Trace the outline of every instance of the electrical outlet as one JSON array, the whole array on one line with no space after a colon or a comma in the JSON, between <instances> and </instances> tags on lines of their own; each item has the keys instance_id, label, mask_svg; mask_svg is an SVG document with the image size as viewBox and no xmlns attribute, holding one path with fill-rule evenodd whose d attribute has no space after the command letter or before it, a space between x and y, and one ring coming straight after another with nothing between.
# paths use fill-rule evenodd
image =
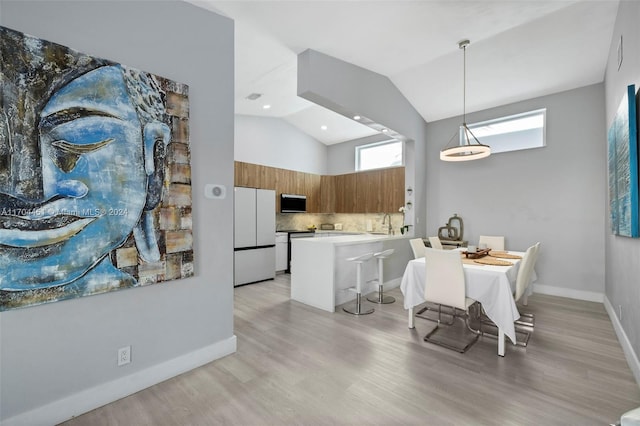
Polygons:
<instances>
[{"instance_id":1,"label":"electrical outlet","mask_svg":"<svg viewBox=\"0 0 640 426\"><path fill-rule=\"evenodd\" d=\"M118 351L118 366L122 366L130 363L131 361L131 346L125 346L127 347L120 348Z\"/></svg>"}]
</instances>

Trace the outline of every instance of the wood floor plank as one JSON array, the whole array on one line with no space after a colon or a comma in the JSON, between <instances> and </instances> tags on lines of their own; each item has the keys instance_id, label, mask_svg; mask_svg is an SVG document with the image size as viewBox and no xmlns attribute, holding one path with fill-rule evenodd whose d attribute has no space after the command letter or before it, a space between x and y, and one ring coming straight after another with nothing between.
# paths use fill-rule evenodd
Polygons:
<instances>
[{"instance_id":1,"label":"wood floor plank","mask_svg":"<svg viewBox=\"0 0 640 426\"><path fill-rule=\"evenodd\" d=\"M505 358L496 356L496 340L484 336L465 355L425 342L422 337L435 326L433 322L416 319L416 329L408 330L400 290L389 291L398 301L388 305L376 306L372 315L354 317L339 309L332 314L289 300L290 275L277 275L276 280L235 288L234 317L238 348L236 353L68 421L65 425L347 425L356 424L379 425L602 425L617 421L621 414L640 405L640 391L628 366L609 319L602 304L534 294L522 311L536 313L536 326L527 348L517 348L507 343ZM456 327L445 332L457 334Z\"/></svg>"}]
</instances>

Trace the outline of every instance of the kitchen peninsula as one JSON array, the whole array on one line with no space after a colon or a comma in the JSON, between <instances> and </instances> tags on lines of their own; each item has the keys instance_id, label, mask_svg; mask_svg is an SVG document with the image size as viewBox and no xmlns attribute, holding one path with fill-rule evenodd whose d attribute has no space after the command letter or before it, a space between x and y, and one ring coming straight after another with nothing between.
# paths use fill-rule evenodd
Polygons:
<instances>
[{"instance_id":1,"label":"kitchen peninsula","mask_svg":"<svg viewBox=\"0 0 640 426\"><path fill-rule=\"evenodd\" d=\"M412 257L409 236L395 235L362 234L316 238L300 238L292 241L291 276L291 299L330 312L335 312L335 307L354 299L356 294L348 289L356 284L356 265L345 259L367 253L374 253L389 249L395 249L393 256L385 260L383 281L385 289L398 287L407 264ZM367 282L377 277L377 262L373 260L364 265L363 281ZM363 286L363 296L377 289L377 283L371 283Z\"/></svg>"}]
</instances>

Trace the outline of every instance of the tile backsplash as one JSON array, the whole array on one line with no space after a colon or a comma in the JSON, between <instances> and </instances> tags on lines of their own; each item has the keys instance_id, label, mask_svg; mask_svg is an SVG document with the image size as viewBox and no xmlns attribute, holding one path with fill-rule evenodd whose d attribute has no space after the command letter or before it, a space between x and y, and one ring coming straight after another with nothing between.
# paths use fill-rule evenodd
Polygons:
<instances>
[{"instance_id":1,"label":"tile backsplash","mask_svg":"<svg viewBox=\"0 0 640 426\"><path fill-rule=\"evenodd\" d=\"M384 217L384 213L340 214L288 213L276 213L276 230L304 230L314 226L319 230L321 224L331 224L342 223L342 231L353 232L386 232L388 228L387 224L382 224ZM400 229L403 225L403 213L393 213L391 216L392 229L396 234L400 234ZM370 223L370 229L367 228Z\"/></svg>"}]
</instances>

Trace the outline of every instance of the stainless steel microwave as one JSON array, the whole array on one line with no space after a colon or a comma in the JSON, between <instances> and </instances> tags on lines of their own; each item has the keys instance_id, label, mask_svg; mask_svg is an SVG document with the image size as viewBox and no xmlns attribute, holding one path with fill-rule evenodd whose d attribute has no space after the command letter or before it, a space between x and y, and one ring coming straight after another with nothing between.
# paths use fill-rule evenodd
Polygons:
<instances>
[{"instance_id":1,"label":"stainless steel microwave","mask_svg":"<svg viewBox=\"0 0 640 426\"><path fill-rule=\"evenodd\" d=\"M295 213L306 212L306 195L285 194L281 194L280 205L280 209L281 213Z\"/></svg>"}]
</instances>

